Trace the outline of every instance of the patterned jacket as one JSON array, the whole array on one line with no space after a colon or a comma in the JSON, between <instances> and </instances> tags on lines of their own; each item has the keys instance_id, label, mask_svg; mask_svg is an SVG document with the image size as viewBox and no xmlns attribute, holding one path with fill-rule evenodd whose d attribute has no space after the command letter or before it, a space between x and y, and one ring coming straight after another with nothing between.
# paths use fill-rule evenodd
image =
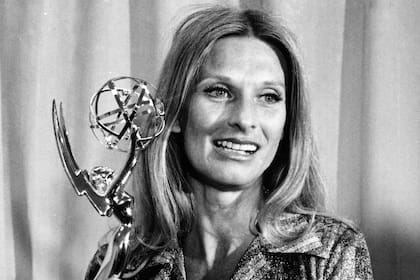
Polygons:
<instances>
[{"instance_id":1,"label":"patterned jacket","mask_svg":"<svg viewBox=\"0 0 420 280\"><path fill-rule=\"evenodd\" d=\"M366 242L361 232L348 224L333 218L318 215L310 232L303 237L293 242L278 246L271 245L261 236L256 236L240 260L231 279L235 280L280 279L301 279L305 280L322 279L358 279L373 279L369 254ZM142 279L185 280L184 256L182 250L178 244L174 244L153 257L147 264L129 274L124 274L122 279L129 279L133 280ZM284 214L280 219L285 228L291 231L304 228L308 225L309 217L301 214ZM85 279L93 279L104 257L107 245L100 247L90 264ZM134 267L139 267L141 256L134 255L129 264L132 272Z\"/></svg>"}]
</instances>

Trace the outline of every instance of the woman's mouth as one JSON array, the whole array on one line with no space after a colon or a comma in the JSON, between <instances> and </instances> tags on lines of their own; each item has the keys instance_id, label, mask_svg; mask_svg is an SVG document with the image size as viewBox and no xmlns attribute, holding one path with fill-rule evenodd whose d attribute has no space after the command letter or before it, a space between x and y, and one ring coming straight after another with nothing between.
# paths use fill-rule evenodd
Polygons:
<instances>
[{"instance_id":1,"label":"woman's mouth","mask_svg":"<svg viewBox=\"0 0 420 280\"><path fill-rule=\"evenodd\" d=\"M258 150L258 146L256 144L250 143L242 143L234 142L227 140L215 140L214 143L216 147L221 148L227 151L237 152L237 153L245 155L249 155L254 153Z\"/></svg>"}]
</instances>

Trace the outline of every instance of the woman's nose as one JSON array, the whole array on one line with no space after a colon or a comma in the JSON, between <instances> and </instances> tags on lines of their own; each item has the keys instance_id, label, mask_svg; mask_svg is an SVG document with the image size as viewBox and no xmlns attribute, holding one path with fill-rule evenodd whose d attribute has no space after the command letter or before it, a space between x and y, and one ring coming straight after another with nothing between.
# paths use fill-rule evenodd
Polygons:
<instances>
[{"instance_id":1,"label":"woman's nose","mask_svg":"<svg viewBox=\"0 0 420 280\"><path fill-rule=\"evenodd\" d=\"M243 132L247 132L257 127L256 119L255 104L250 100L244 98L240 98L234 101L230 110L229 115L228 124L233 127Z\"/></svg>"}]
</instances>

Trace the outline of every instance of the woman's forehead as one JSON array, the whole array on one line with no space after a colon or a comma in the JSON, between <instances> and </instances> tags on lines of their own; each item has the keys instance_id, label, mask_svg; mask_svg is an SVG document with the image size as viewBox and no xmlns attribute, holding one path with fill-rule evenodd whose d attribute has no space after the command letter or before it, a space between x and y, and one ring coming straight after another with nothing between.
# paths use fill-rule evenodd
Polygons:
<instances>
[{"instance_id":1,"label":"woman's forehead","mask_svg":"<svg viewBox=\"0 0 420 280\"><path fill-rule=\"evenodd\" d=\"M246 36L230 36L217 41L201 69L200 80L209 76L219 75L222 76L238 76L245 74L246 71L261 74L266 73L266 77L271 80L275 80L275 82L284 84L284 75L282 66L276 53L271 46L258 38Z\"/></svg>"}]
</instances>

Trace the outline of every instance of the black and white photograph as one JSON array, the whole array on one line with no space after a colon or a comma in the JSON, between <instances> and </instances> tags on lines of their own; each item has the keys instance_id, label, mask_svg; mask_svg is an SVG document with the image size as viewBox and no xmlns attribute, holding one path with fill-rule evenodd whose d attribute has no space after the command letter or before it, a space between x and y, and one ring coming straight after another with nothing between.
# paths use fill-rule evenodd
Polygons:
<instances>
[{"instance_id":1,"label":"black and white photograph","mask_svg":"<svg viewBox=\"0 0 420 280\"><path fill-rule=\"evenodd\" d=\"M420 280L420 54L420 2L415 0L154 0L0 0L0 280L64 279L107 280L125 279L200 280L252 280L275 279L328 280Z\"/></svg>"}]
</instances>

